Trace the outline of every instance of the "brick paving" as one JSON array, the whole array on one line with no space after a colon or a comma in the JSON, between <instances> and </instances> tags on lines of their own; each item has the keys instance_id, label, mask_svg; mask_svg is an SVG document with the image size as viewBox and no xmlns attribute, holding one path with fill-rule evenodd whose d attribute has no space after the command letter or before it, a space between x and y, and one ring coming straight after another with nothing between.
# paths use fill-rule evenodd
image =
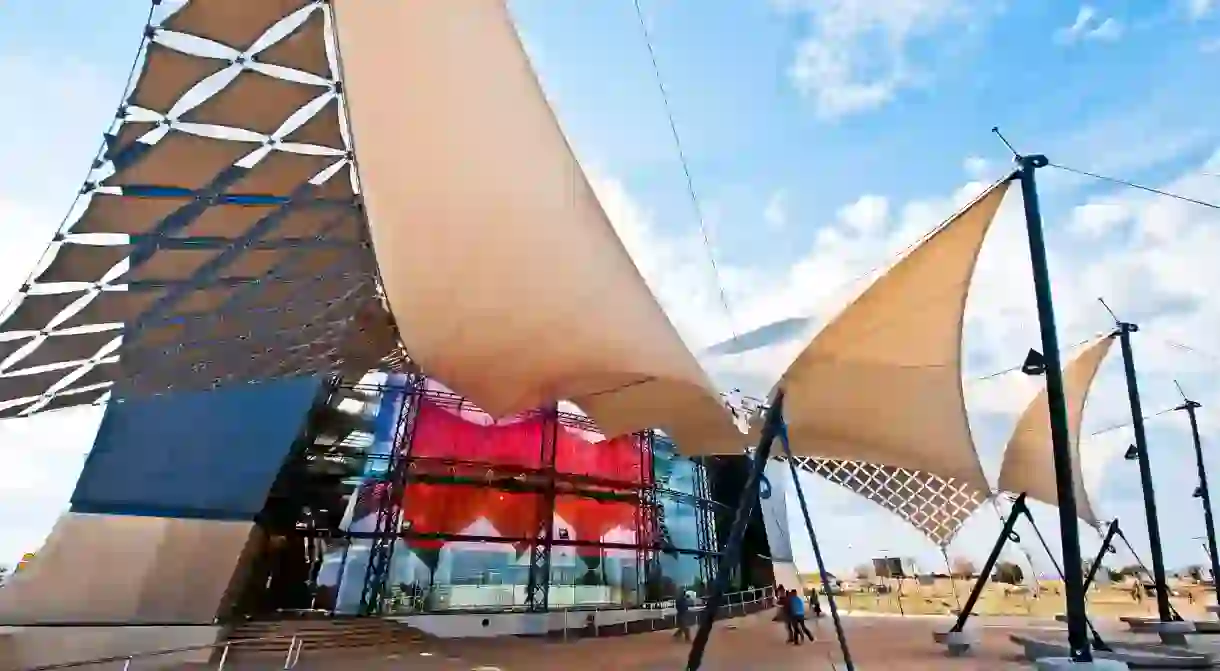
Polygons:
<instances>
[{"instance_id":1,"label":"brick paving","mask_svg":"<svg viewBox=\"0 0 1220 671\"><path fill-rule=\"evenodd\" d=\"M688 646L673 640L668 632L583 640L568 643L512 638L436 641L391 653L342 653L310 655L306 649L296 671L338 671L342 669L446 671L481 669L505 671L579 669L593 671L680 671L684 667ZM1006 637L1017 629L993 627L982 628L983 641L968 658L946 658L942 647L932 643L932 631L944 627L943 621L919 618L879 618L853 617L845 619L849 643L858 671L904 670L1003 671L1032 668L1018 657L1019 650ZM832 624L827 619L818 624L819 641L797 647L786 645L781 627L768 614L739 619L715 629L702 666L707 671L753 670L768 671L842 669ZM226 667L226 671L255 671L256 667L239 667Z\"/></svg>"}]
</instances>

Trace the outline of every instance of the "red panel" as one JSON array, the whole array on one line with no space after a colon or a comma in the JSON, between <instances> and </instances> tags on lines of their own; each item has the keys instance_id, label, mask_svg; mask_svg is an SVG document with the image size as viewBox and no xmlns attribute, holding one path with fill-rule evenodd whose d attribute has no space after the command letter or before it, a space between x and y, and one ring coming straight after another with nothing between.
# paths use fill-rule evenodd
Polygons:
<instances>
[{"instance_id":1,"label":"red panel","mask_svg":"<svg viewBox=\"0 0 1220 671\"><path fill-rule=\"evenodd\" d=\"M542 444L550 432L555 430L553 423L540 415L511 423L486 425L469 421L431 401L420 399L410 454L417 458L443 459L507 467L541 469L546 467ZM586 476L636 485L651 479L641 466L644 450L638 436L630 435L593 443L569 429L562 428L556 432L555 468L560 473ZM417 469L436 470L433 466L418 464Z\"/></svg>"},{"instance_id":2,"label":"red panel","mask_svg":"<svg viewBox=\"0 0 1220 671\"><path fill-rule=\"evenodd\" d=\"M539 415L511 423L487 425L470 421L431 400L420 399L412 438L411 457L460 461L479 465L458 466L452 470L458 475L478 474L489 466L544 470L547 461L542 453L544 440L555 432L555 470L562 474L585 476L633 487L652 483L649 456L639 437L632 435L594 443L569 428L556 428L552 420ZM512 540L536 538L539 532L539 513L544 500L541 494L510 492L486 486L414 483L407 486L404 504L404 519L416 533L493 535ZM624 501L604 502L579 496L565 495L557 496L555 513L569 524L574 533L566 540L598 543L615 526L635 531L638 505ZM427 462L415 462L417 472L449 472L449 467ZM495 530L469 530L478 519L486 519ZM444 541L412 540L414 547L439 547ZM598 548L578 548L578 554L598 554Z\"/></svg>"},{"instance_id":3,"label":"red panel","mask_svg":"<svg viewBox=\"0 0 1220 671\"><path fill-rule=\"evenodd\" d=\"M439 485L414 483L407 486L404 497L403 521L406 527L420 533L461 533L478 517L482 506L485 490L471 486Z\"/></svg>"},{"instance_id":4,"label":"red panel","mask_svg":"<svg viewBox=\"0 0 1220 671\"><path fill-rule=\"evenodd\" d=\"M590 443L577 434L566 429L559 431L557 439L556 470L561 473L587 476L633 484L642 483L644 474L641 468L643 450L638 437L633 434L595 443Z\"/></svg>"},{"instance_id":5,"label":"red panel","mask_svg":"<svg viewBox=\"0 0 1220 671\"><path fill-rule=\"evenodd\" d=\"M420 399L411 444L411 456L416 457L447 459L535 469L543 467L542 444L546 423L541 416L503 425L483 425L469 421L425 399Z\"/></svg>"},{"instance_id":6,"label":"red panel","mask_svg":"<svg viewBox=\"0 0 1220 671\"><path fill-rule=\"evenodd\" d=\"M476 520L485 519L495 528L495 532L485 531L474 535L495 535L512 539L533 537L532 529L537 527L538 510L543 498L533 493L510 492L469 485L458 485L414 483L408 485L404 499L403 520L413 532L429 534L463 534Z\"/></svg>"},{"instance_id":7,"label":"red panel","mask_svg":"<svg viewBox=\"0 0 1220 671\"><path fill-rule=\"evenodd\" d=\"M603 501L577 496L559 496L556 502L556 514L571 525L574 531L573 541L601 542L606 533L617 526L633 530L637 506L633 503L622 501Z\"/></svg>"},{"instance_id":8,"label":"red panel","mask_svg":"<svg viewBox=\"0 0 1220 671\"><path fill-rule=\"evenodd\" d=\"M503 537L516 539L537 537L539 526L539 513L544 498L539 494L511 492L487 489L485 516Z\"/></svg>"}]
</instances>

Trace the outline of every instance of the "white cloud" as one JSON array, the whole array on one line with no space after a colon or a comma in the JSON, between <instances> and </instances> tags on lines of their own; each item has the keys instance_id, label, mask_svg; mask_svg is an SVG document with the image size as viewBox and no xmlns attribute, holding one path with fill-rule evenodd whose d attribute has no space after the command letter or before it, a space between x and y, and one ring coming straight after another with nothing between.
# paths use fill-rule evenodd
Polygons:
<instances>
[{"instance_id":1,"label":"white cloud","mask_svg":"<svg viewBox=\"0 0 1220 671\"><path fill-rule=\"evenodd\" d=\"M1125 31L1124 25L1117 19L1110 17L1103 21L1095 28L1085 35L1085 38L1100 41L1114 41L1122 37Z\"/></svg>"},{"instance_id":2,"label":"white cloud","mask_svg":"<svg viewBox=\"0 0 1220 671\"><path fill-rule=\"evenodd\" d=\"M763 216L764 220L769 224L772 230L781 230L787 225L788 219L787 196L786 192L782 190L778 190L771 195L768 200L764 209Z\"/></svg>"},{"instance_id":3,"label":"white cloud","mask_svg":"<svg viewBox=\"0 0 1220 671\"><path fill-rule=\"evenodd\" d=\"M1099 201L1088 203L1078 206L1072 210L1070 224L1075 232L1083 236L1101 237L1113 231L1116 226L1126 220L1127 213L1121 204L1111 202Z\"/></svg>"},{"instance_id":4,"label":"white cloud","mask_svg":"<svg viewBox=\"0 0 1220 671\"><path fill-rule=\"evenodd\" d=\"M844 207L839 211L838 218L854 231L863 234L870 234L875 233L885 226L888 217L889 206L888 201L885 197L876 195L864 195L851 204Z\"/></svg>"},{"instance_id":5,"label":"white cloud","mask_svg":"<svg viewBox=\"0 0 1220 671\"><path fill-rule=\"evenodd\" d=\"M1188 15L1191 20L1199 20L1210 14L1217 5L1216 0L1186 0L1187 10Z\"/></svg>"},{"instance_id":6,"label":"white cloud","mask_svg":"<svg viewBox=\"0 0 1220 671\"><path fill-rule=\"evenodd\" d=\"M1078 13L1074 22L1071 26L1061 30L1059 34L1059 39L1063 41L1072 41L1079 37L1082 33L1088 29L1088 25L1092 21L1096 14L1096 10L1092 7L1086 5L1079 8Z\"/></svg>"},{"instance_id":7,"label":"white cloud","mask_svg":"<svg viewBox=\"0 0 1220 671\"><path fill-rule=\"evenodd\" d=\"M777 4L781 10L802 15L808 23L808 36L798 44L789 74L798 91L814 100L820 115L833 118L877 108L893 100L901 90L917 85L924 74L908 53L914 45L934 37L942 37L946 28L970 23L978 10L957 0L875 0L868 2L853 0L786 0Z\"/></svg>"},{"instance_id":8,"label":"white cloud","mask_svg":"<svg viewBox=\"0 0 1220 671\"><path fill-rule=\"evenodd\" d=\"M983 179L989 174L995 171L990 161L977 156L969 156L963 162L963 168L967 176L973 179Z\"/></svg>"},{"instance_id":9,"label":"white cloud","mask_svg":"<svg viewBox=\"0 0 1220 671\"><path fill-rule=\"evenodd\" d=\"M1115 41L1122 37L1125 31L1124 25L1117 19L1113 17L1101 18L1094 7L1087 5L1082 5L1073 24L1059 31L1056 36L1058 41L1067 44L1083 41Z\"/></svg>"}]
</instances>

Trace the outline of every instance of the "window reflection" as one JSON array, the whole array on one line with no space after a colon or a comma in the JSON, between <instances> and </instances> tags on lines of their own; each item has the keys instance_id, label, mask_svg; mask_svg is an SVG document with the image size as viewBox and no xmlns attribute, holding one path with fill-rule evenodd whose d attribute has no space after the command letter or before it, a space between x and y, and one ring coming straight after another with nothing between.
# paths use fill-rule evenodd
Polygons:
<instances>
[{"instance_id":1,"label":"window reflection","mask_svg":"<svg viewBox=\"0 0 1220 671\"><path fill-rule=\"evenodd\" d=\"M434 386L386 392L384 387L341 390L320 413L305 463L313 482L310 523L298 525L298 533L316 535L322 551L313 572L312 608L343 614L371 614L369 604L379 602L380 613L527 608L532 574L537 582L550 582L546 595L548 608L639 605L647 600L671 598L680 590L703 591L714 556L714 518L702 465L679 455L665 436L643 433L607 441L594 434L586 418L546 410L496 422L462 399ZM373 547L394 538L384 581L369 577ZM401 512L398 529L378 528L394 517L377 513L393 510L396 496ZM533 551L544 542L549 522L550 556ZM369 592L380 582L380 595Z\"/></svg>"}]
</instances>

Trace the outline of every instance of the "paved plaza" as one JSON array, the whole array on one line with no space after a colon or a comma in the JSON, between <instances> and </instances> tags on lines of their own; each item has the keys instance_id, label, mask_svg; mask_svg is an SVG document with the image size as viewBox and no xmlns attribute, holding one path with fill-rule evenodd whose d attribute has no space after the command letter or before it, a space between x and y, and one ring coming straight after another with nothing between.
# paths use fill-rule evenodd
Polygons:
<instances>
[{"instance_id":1,"label":"paved plaza","mask_svg":"<svg viewBox=\"0 0 1220 671\"><path fill-rule=\"evenodd\" d=\"M297 671L328 671L342 668L444 670L500 669L504 671L578 669L593 671L679 671L684 667L688 646L673 640L669 632L584 640L566 643L510 638L430 642L420 649L357 659L353 656L312 656L305 650ZM1018 657L1019 649L1007 641L1008 634L1030 626L1010 619L993 626L981 621L983 642L969 658L950 659L932 640L932 631L944 627L944 620L927 618L845 617L850 646L859 671L941 669L967 671L1000 671L1032 668ZM708 671L843 669L832 625L828 619L818 624L819 641L797 647L786 645L782 629L768 613L717 625L702 668Z\"/></svg>"}]
</instances>

